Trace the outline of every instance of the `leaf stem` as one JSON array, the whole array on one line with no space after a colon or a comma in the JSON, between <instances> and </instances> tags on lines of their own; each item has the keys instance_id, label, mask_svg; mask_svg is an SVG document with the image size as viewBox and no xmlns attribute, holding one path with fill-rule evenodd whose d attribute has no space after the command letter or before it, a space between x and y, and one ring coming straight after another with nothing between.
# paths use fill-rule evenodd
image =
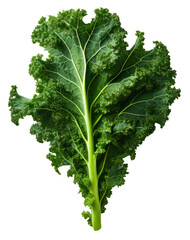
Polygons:
<instances>
[{"instance_id":1,"label":"leaf stem","mask_svg":"<svg viewBox=\"0 0 190 240\"><path fill-rule=\"evenodd\" d=\"M90 192L94 197L94 201L92 207L91 205L92 223L93 229L96 231L100 229L101 227L101 208L99 199L98 180L97 169L96 156L94 153L94 143L93 130L91 113L89 108L88 99L86 88L86 60L85 55L83 50L84 62L85 69L84 67L83 84L83 98L85 114L85 117L87 129L87 139L88 159L88 166L89 176L91 184L89 188Z\"/></svg>"},{"instance_id":2,"label":"leaf stem","mask_svg":"<svg viewBox=\"0 0 190 240\"><path fill-rule=\"evenodd\" d=\"M89 177L91 182L90 191L93 194L94 198L94 202L92 208L91 206L92 220L92 225L94 229L95 230L99 230L101 227L101 210L99 198L98 183L97 166L96 161L96 157L94 153L94 144L93 129L91 115L89 108L88 101L86 93L85 84L84 85L84 103L86 120L87 130L87 139L88 157L88 161Z\"/></svg>"}]
</instances>

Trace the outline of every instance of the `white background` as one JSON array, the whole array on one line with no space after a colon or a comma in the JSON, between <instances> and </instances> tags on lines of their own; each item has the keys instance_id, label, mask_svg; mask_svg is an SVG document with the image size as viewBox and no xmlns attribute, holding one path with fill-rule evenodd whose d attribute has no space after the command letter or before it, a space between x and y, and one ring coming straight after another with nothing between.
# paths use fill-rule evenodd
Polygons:
<instances>
[{"instance_id":1,"label":"white background","mask_svg":"<svg viewBox=\"0 0 190 240\"><path fill-rule=\"evenodd\" d=\"M55 1L40 0L26 1L22 0L13 1L1 1L0 12L0 48L0 65L1 69L0 74L1 81L0 90L0 187L0 240L28 240L97 239L114 239L118 238L132 240L190 240L190 143L189 139L190 133L190 76L189 72L190 66L189 58L190 54L189 45L190 38L189 29L190 20L188 2L184 0L176 1L164 0L156 1L152 0L114 1L90 1L81 0ZM162 41L170 51L172 67L177 70L176 86L182 89L182 97L173 104L170 119L163 129L158 128L154 134L147 138L145 142L138 148L136 160L125 159L129 166L129 174L126 179L126 184L119 188L115 188L108 205L106 213L102 215L102 229L95 233L81 216L81 212L84 210L82 197L78 193L78 187L72 183L72 178L66 178L66 167L61 169L62 175L58 175L51 166L50 162L45 158L48 151L48 144L41 144L36 141L34 136L29 134L29 129L32 123L32 119L28 117L20 121L20 126L16 127L10 120L10 113L7 106L8 98L11 85L16 84L21 95L32 98L35 88L35 83L28 73L28 67L31 57L39 52L44 52L38 46L32 44L30 35L41 16L56 15L58 11L74 8L85 8L89 14L87 20L94 16L93 10L99 7L106 7L119 15L122 25L128 32L127 40L130 46L135 42L135 30L145 31L145 46L147 50L153 47L152 41L157 40Z\"/></svg>"}]
</instances>

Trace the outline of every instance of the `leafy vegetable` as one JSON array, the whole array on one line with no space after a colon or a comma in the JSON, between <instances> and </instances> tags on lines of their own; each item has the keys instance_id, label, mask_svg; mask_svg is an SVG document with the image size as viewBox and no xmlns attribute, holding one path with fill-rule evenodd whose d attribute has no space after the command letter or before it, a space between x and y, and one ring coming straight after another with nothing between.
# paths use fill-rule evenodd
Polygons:
<instances>
[{"instance_id":1,"label":"leafy vegetable","mask_svg":"<svg viewBox=\"0 0 190 240\"><path fill-rule=\"evenodd\" d=\"M170 59L167 48L160 42L154 42L155 46L152 50L147 51L143 48L144 42L144 33L136 31L137 40L130 50L127 43L124 39L127 33L121 26L119 18L116 14L112 14L106 9L95 9L96 15L88 25L83 22L83 18L86 14L86 10L72 10L59 12L57 17L51 16L47 19L43 16L32 34L32 43L38 43L49 52L49 56L45 61L42 55L38 55L32 58L28 73L36 79L36 93L31 100L17 94L17 86L13 86L10 94L9 105L11 112L12 122L18 125L20 119L30 114L35 122L32 126L30 131L40 143L46 141L50 143L49 153L47 157L58 174L60 166L69 165L68 176L74 176L74 183L78 184L83 197L85 206L89 206L92 212L83 212L82 215L95 230L101 229L101 213L103 213L114 186L121 186L127 173L127 166L122 158L129 156L134 160L136 149L148 135L154 132L156 122L163 128L170 112L169 107L180 94L180 90L174 87L176 72L170 68Z\"/></svg>"}]
</instances>

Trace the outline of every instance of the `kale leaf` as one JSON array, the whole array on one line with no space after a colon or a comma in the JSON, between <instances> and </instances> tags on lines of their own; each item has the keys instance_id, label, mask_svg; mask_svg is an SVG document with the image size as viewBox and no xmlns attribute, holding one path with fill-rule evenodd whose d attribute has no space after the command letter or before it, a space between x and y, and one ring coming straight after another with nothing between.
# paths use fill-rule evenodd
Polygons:
<instances>
[{"instance_id":1,"label":"kale leaf","mask_svg":"<svg viewBox=\"0 0 190 240\"><path fill-rule=\"evenodd\" d=\"M32 43L39 43L49 54L48 58L44 60L42 55L33 56L29 68L29 74L36 80L36 93L31 100L18 94L16 86L12 86L9 100L12 122L18 125L20 119L28 115L32 116L35 123L31 126L30 133L35 135L38 142L42 143L46 141L50 143L49 152L47 156L56 172L60 173L58 168L64 165L69 165L68 176L74 176L74 182L79 185L80 191L85 200L84 204L92 210L81 214L95 230L101 229L101 213L103 213L114 186L120 186L124 184L127 171L127 165L122 158L129 156L134 160L136 149L144 140L147 136L154 132L156 122L163 128L170 112L169 106L180 96L180 90L174 87L176 72L170 68L170 58L167 48L160 42L154 42L155 47L147 52L144 48L144 33L136 31L137 39L132 48L128 50L128 45L125 39L127 32L122 28L118 15L110 13L107 9L95 9L95 16L90 23L85 24L83 18L86 14L85 10L71 10L59 12L57 16L42 17L32 34Z\"/></svg>"}]
</instances>

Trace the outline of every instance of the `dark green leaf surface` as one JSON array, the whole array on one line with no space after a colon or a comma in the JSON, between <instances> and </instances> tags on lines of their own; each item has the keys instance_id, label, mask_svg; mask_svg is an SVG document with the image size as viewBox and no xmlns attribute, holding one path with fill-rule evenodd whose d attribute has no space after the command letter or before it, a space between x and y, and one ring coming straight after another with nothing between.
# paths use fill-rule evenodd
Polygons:
<instances>
[{"instance_id":1,"label":"dark green leaf surface","mask_svg":"<svg viewBox=\"0 0 190 240\"><path fill-rule=\"evenodd\" d=\"M136 149L148 135L154 132L156 122L163 128L170 112L169 107L180 94L179 90L174 87L176 72L170 68L170 59L167 48L160 42L154 42L155 47L147 52L144 48L144 33L137 31L137 40L132 48L128 50L128 44L124 40L127 33L121 26L118 15L109 13L108 9L98 9L94 11L96 15L88 25L82 21L87 12L83 10L71 10L58 13L57 17L51 16L47 19L42 17L32 34L32 43L38 43L49 52L49 56L45 61L42 55L38 55L32 58L29 70L30 75L36 80L36 93L31 100L18 95L15 85L11 91L9 105L13 122L17 125L19 120L27 115L31 115L35 122L31 128L31 134L36 135L37 141L42 142L46 141L50 143L50 151L46 157L51 160L53 168L59 173L59 167L69 164L68 176L74 176L74 182L78 184L86 205L95 209L97 198L102 212L106 211L105 206L114 186L121 186L125 182L124 178L127 173L127 164L124 163L123 158L129 156L134 160ZM98 183L97 194L93 191L93 176L90 175L90 170L95 160ZM89 224L93 225L93 213L83 212L83 216L87 219Z\"/></svg>"}]
</instances>

